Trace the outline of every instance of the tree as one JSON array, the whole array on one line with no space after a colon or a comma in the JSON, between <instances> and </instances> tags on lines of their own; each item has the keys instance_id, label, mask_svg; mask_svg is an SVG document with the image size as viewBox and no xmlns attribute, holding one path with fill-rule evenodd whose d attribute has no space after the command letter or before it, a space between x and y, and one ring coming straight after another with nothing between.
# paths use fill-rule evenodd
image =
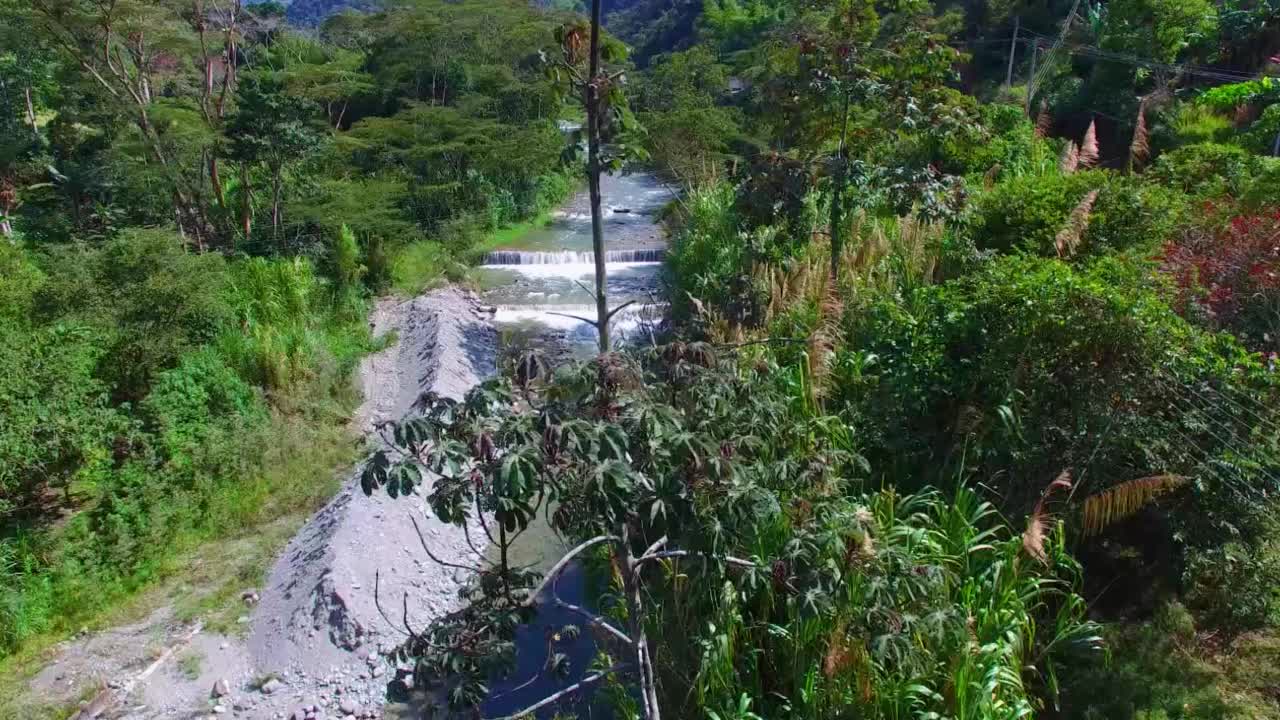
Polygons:
<instances>
[{"instance_id":1,"label":"tree","mask_svg":"<svg viewBox=\"0 0 1280 720\"><path fill-rule=\"evenodd\" d=\"M625 58L625 47L615 40L601 38L601 0L593 0L590 25L579 22L566 25L556 31L560 57L550 66L556 81L565 82L584 109L586 117L587 160L586 165L592 220L592 247L594 252L596 320L582 319L597 328L601 355L610 351L609 322L615 314L631 303L626 303L610 310L607 298L606 251L601 204L600 176L603 172L621 170L626 160L639 159L643 154L638 145L628 143L628 134L636 131L634 120L626 105L622 89L626 70L610 69L607 65L619 63ZM576 132L570 153L576 154L579 143Z\"/></svg>"},{"instance_id":2,"label":"tree","mask_svg":"<svg viewBox=\"0 0 1280 720\"><path fill-rule=\"evenodd\" d=\"M531 618L535 603L547 600L580 615L611 644L605 653L618 659L522 713L543 707L566 695L623 674L638 678L646 720L660 720L661 714L649 626L653 609L647 606L643 586L653 575L647 572L661 561L686 560L693 571L715 576L727 572L764 573L760 563L714 551L689 484L696 477L735 485L748 482L715 439L698 432L684 405L673 406L662 392L650 393L633 366L619 356L602 354L594 362L572 369L553 386L545 387L538 375L546 369L530 357L521 364L519 386L503 378L476 387L460 402L429 395L423 397L424 416L378 428L388 448L374 453L361 475L366 495L381 487L393 497L410 496L428 474L437 475L426 500L440 520L465 528L477 519L498 560L481 566L445 562L435 557L424 539L422 548L436 561L474 574L465 594L471 601L464 609L421 633L404 625L410 637L398 651L403 659L416 659L424 673L449 668L462 679L450 698L455 705L477 705L487 692L486 679L511 667L514 629ZM585 553L605 550L621 574L627 610L623 628L601 614L563 602L555 591L558 574ZM509 549L542 513L555 528L582 540L543 576L509 562ZM717 388L728 376L708 376L700 387ZM745 511L727 500L713 514ZM737 496L737 501L751 503L749 492Z\"/></svg>"},{"instance_id":3,"label":"tree","mask_svg":"<svg viewBox=\"0 0 1280 720\"><path fill-rule=\"evenodd\" d=\"M249 241L251 232L250 166L260 164L268 169L271 186L271 215L273 231L278 234L281 223L281 208L285 168L301 161L316 149L321 137L313 128L314 106L306 99L287 93L282 80L277 74L265 70L243 74L237 92L237 109L226 127L228 155L242 164L242 228L245 240Z\"/></svg>"}]
</instances>

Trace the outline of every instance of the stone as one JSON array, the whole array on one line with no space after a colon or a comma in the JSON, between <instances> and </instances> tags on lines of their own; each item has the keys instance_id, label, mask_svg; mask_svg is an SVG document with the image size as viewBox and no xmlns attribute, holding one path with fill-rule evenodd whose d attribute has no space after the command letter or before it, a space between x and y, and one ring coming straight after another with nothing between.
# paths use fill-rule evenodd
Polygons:
<instances>
[{"instance_id":1,"label":"stone","mask_svg":"<svg viewBox=\"0 0 1280 720\"><path fill-rule=\"evenodd\" d=\"M358 709L354 700L348 696L341 699L339 705L339 709L346 715L352 715L356 713Z\"/></svg>"},{"instance_id":2,"label":"stone","mask_svg":"<svg viewBox=\"0 0 1280 720\"><path fill-rule=\"evenodd\" d=\"M213 713L218 715L225 714L227 711L226 707L220 704L215 706L211 709Z\"/></svg>"},{"instance_id":3,"label":"stone","mask_svg":"<svg viewBox=\"0 0 1280 720\"><path fill-rule=\"evenodd\" d=\"M215 682L211 691L211 697L216 699L224 697L230 694L231 691L229 683L224 677Z\"/></svg>"},{"instance_id":4,"label":"stone","mask_svg":"<svg viewBox=\"0 0 1280 720\"><path fill-rule=\"evenodd\" d=\"M372 678L376 679L380 677L383 673L383 666L378 666L371 669L371 674Z\"/></svg>"},{"instance_id":5,"label":"stone","mask_svg":"<svg viewBox=\"0 0 1280 720\"><path fill-rule=\"evenodd\" d=\"M282 689L284 684L278 678L272 678L263 683L260 689L263 694L270 695Z\"/></svg>"}]
</instances>

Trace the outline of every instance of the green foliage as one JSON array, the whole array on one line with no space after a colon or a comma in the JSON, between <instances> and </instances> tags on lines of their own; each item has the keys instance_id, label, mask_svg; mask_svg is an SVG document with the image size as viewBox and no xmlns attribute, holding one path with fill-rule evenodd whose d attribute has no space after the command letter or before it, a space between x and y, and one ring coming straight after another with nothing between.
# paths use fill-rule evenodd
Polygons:
<instances>
[{"instance_id":1,"label":"green foliage","mask_svg":"<svg viewBox=\"0 0 1280 720\"><path fill-rule=\"evenodd\" d=\"M1245 150L1237 146L1207 143L1184 146L1161 155L1149 173L1151 179L1177 189L1193 197L1216 198L1224 196L1238 197L1253 174L1252 170L1256 164Z\"/></svg>"},{"instance_id":2,"label":"green foliage","mask_svg":"<svg viewBox=\"0 0 1280 720\"><path fill-rule=\"evenodd\" d=\"M1258 119L1242 134L1241 141L1244 146L1259 155L1276 156L1276 139L1280 132L1280 104L1275 104L1266 108Z\"/></svg>"},{"instance_id":3,"label":"green foliage","mask_svg":"<svg viewBox=\"0 0 1280 720\"><path fill-rule=\"evenodd\" d=\"M1028 510L1048 480L1069 467L1095 488L1167 472L1202 479L1192 494L1198 502L1179 511L1204 543L1246 530L1250 498L1268 491L1275 448L1253 441L1269 414L1256 415L1255 398L1269 396L1275 386L1254 358L1236 344L1196 331L1172 311L1145 270L1110 257L1075 269L1057 260L1014 257L997 259L979 273L942 285L923 288L900 300L883 299L855 323L855 337L844 360L862 371L842 388L838 369L836 385L868 434L872 460L888 476L917 483L938 482L960 470L999 480L998 491L1008 508ZM1206 404L1204 398L1221 396L1246 405ZM1221 461L1232 469L1214 469Z\"/></svg>"},{"instance_id":4,"label":"green foliage","mask_svg":"<svg viewBox=\"0 0 1280 720\"><path fill-rule=\"evenodd\" d=\"M1150 253L1173 233L1185 211L1186 199L1179 194L1144 182L1137 178L1104 171L1085 171L1068 175L1050 174L1021 176L997 185L974 202L968 231L978 248L1005 252L1017 250L1048 256L1055 255L1054 238L1067 222L1069 215L1091 189L1100 193L1090 213L1088 226L1083 235L1082 253L1090 254L1130 250Z\"/></svg>"},{"instance_id":5,"label":"green foliage","mask_svg":"<svg viewBox=\"0 0 1280 720\"><path fill-rule=\"evenodd\" d=\"M226 282L225 263L220 255L187 253L175 233L156 230L129 230L100 247L72 246L51 250L44 260L48 277L37 298L37 310L42 319L90 326L101 332L105 351L95 373L117 399L137 401L147 394L156 375L175 365L183 354L214 339L232 317L221 295Z\"/></svg>"},{"instance_id":6,"label":"green foliage","mask_svg":"<svg viewBox=\"0 0 1280 720\"><path fill-rule=\"evenodd\" d=\"M606 597L607 621L632 638L647 632L660 682L653 698L670 713L714 712L721 717L825 716L839 710L882 719L931 712L953 716L1014 718L1045 707L1057 688L1057 664L1097 649L1093 629L1071 587L1075 572L1059 532L1051 533L1052 569L1022 561L1022 538L1001 525L992 507L965 490L950 502L933 492L908 497L891 490L863 495L855 490L865 468L843 423L803 410L778 367L717 362L711 347L680 344L653 349L644 368L616 355L560 369L549 382L520 389L501 379L477 387L461 402L431 398L425 416L390 427L384 435L403 453L375 453L363 477L366 493L383 486L392 496L409 497L428 471L440 474L426 499L433 514L450 523L465 523L476 505L493 511L493 532L517 533L536 517L544 502L556 503L553 522L572 544L595 537L622 572ZM398 656L417 660L420 670L462 672L454 702L474 701L487 678L511 670L511 635L537 579L503 562L474 578L464 593L467 607L405 642ZM611 658L616 650L602 642L597 649ZM618 661L635 654L619 646Z\"/></svg>"},{"instance_id":7,"label":"green foliage","mask_svg":"<svg viewBox=\"0 0 1280 720\"><path fill-rule=\"evenodd\" d=\"M1121 0L1107 4L1101 40L1103 47L1165 62L1173 62L1186 51L1208 45L1216 38L1217 24L1217 10L1213 3L1202 0Z\"/></svg>"},{"instance_id":8,"label":"green foliage","mask_svg":"<svg viewBox=\"0 0 1280 720\"><path fill-rule=\"evenodd\" d=\"M1172 601L1158 608L1153 617L1132 624L1111 626L1105 634L1112 660L1105 666L1078 668L1070 672L1064 702L1066 718L1127 717L1155 719L1210 720L1278 717L1276 709L1265 697L1265 688L1275 681L1273 668L1277 655L1274 638L1248 638L1218 656L1218 663L1211 657L1218 653L1201 646L1194 617L1180 604Z\"/></svg>"},{"instance_id":9,"label":"green foliage","mask_svg":"<svg viewBox=\"0 0 1280 720\"><path fill-rule=\"evenodd\" d=\"M1201 103L1220 112L1233 112L1239 106L1254 102L1265 103L1280 96L1280 84L1274 77L1264 77L1237 83L1232 83L1216 86L1205 91L1196 98L1197 102Z\"/></svg>"},{"instance_id":10,"label":"green foliage","mask_svg":"<svg viewBox=\"0 0 1280 720\"><path fill-rule=\"evenodd\" d=\"M1185 102L1176 104L1158 113L1152 134L1154 147L1160 151L1167 151L1181 146L1208 143L1219 143L1228 141L1233 132L1233 126L1230 119L1204 105L1196 103Z\"/></svg>"}]
</instances>

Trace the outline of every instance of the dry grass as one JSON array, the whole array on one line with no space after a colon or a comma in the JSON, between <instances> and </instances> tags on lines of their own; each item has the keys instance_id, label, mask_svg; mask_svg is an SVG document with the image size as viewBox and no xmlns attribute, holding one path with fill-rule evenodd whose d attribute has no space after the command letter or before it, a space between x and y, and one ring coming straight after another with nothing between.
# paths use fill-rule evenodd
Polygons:
<instances>
[{"instance_id":1,"label":"dry grass","mask_svg":"<svg viewBox=\"0 0 1280 720\"><path fill-rule=\"evenodd\" d=\"M1087 168L1095 166L1099 159L1099 148L1096 135L1096 129L1095 122L1091 120L1080 145L1078 161L1080 167Z\"/></svg>"},{"instance_id":2,"label":"dry grass","mask_svg":"<svg viewBox=\"0 0 1280 720\"><path fill-rule=\"evenodd\" d=\"M1069 216L1065 225L1057 234L1055 238L1055 246L1058 257L1067 258L1073 257L1083 241L1083 237L1088 228L1092 210L1099 194L1099 190L1093 190L1086 194Z\"/></svg>"},{"instance_id":3,"label":"dry grass","mask_svg":"<svg viewBox=\"0 0 1280 720\"><path fill-rule=\"evenodd\" d=\"M1137 113L1134 130L1129 151L1129 165L1131 171L1137 171L1146 163L1150 156L1149 133L1145 118L1145 102L1140 104Z\"/></svg>"}]
</instances>

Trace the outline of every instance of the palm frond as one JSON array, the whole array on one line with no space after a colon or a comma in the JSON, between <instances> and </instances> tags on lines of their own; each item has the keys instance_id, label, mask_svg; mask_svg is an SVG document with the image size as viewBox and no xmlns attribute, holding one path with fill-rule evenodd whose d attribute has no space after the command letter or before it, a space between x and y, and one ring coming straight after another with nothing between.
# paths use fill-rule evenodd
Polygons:
<instances>
[{"instance_id":1,"label":"palm frond","mask_svg":"<svg viewBox=\"0 0 1280 720\"><path fill-rule=\"evenodd\" d=\"M1027 526L1023 534L1023 546L1027 553L1038 560L1043 564L1048 564L1048 558L1044 549L1045 529L1050 518L1046 510L1046 505L1049 498L1056 490L1069 490L1072 486L1070 470L1063 470L1056 478L1047 485L1028 519Z\"/></svg>"},{"instance_id":2,"label":"palm frond","mask_svg":"<svg viewBox=\"0 0 1280 720\"><path fill-rule=\"evenodd\" d=\"M1097 535L1113 524L1133 515L1142 507L1158 497L1185 484L1189 478L1168 473L1129 480L1090 496L1084 501L1083 512L1084 535L1089 536Z\"/></svg>"}]
</instances>

